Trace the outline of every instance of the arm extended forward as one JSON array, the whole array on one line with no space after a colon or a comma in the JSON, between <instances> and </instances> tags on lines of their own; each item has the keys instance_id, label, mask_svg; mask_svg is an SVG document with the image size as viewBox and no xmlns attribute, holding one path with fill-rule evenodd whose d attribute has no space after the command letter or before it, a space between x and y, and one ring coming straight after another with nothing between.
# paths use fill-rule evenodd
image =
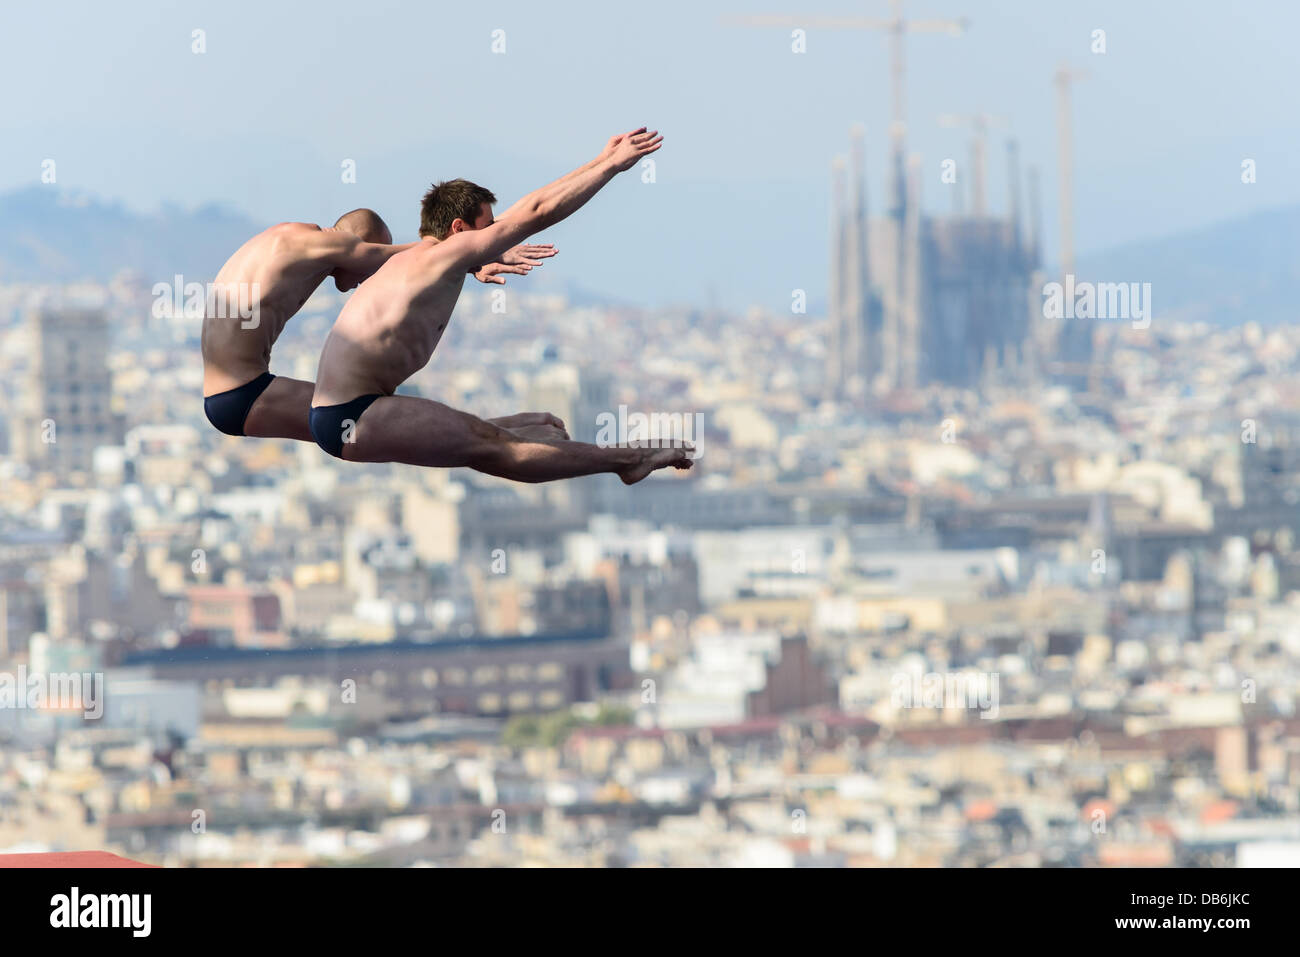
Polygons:
<instances>
[{"instance_id":1,"label":"arm extended forward","mask_svg":"<svg viewBox=\"0 0 1300 957\"><path fill-rule=\"evenodd\" d=\"M502 254L528 237L563 220L585 204L618 173L629 169L641 158L658 150L663 142L657 131L640 130L613 138L596 160L525 196L492 225L479 230L466 230L445 241L444 246L455 248L456 261L467 269L473 269L485 263L496 261Z\"/></svg>"},{"instance_id":2,"label":"arm extended forward","mask_svg":"<svg viewBox=\"0 0 1300 957\"><path fill-rule=\"evenodd\" d=\"M333 266L364 277L370 276L393 256L419 245L418 242L398 245L366 242L347 232L341 231L322 231L310 238L309 252L312 257L321 259Z\"/></svg>"}]
</instances>

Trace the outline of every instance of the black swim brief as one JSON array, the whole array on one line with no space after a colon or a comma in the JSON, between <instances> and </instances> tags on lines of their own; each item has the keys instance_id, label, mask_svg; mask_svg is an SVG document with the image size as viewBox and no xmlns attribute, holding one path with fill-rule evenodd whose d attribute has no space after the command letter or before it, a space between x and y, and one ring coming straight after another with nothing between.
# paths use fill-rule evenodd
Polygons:
<instances>
[{"instance_id":1,"label":"black swim brief","mask_svg":"<svg viewBox=\"0 0 1300 957\"><path fill-rule=\"evenodd\" d=\"M331 455L342 458L345 431L354 428L361 415L382 394L368 394L339 405L314 407L310 411L309 424L310 430L318 445Z\"/></svg>"},{"instance_id":2,"label":"black swim brief","mask_svg":"<svg viewBox=\"0 0 1300 957\"><path fill-rule=\"evenodd\" d=\"M246 435L244 429L247 416L254 403L276 376L268 372L264 372L256 378L237 388L206 397L204 401L205 412L212 425L225 434L236 436Z\"/></svg>"}]
</instances>

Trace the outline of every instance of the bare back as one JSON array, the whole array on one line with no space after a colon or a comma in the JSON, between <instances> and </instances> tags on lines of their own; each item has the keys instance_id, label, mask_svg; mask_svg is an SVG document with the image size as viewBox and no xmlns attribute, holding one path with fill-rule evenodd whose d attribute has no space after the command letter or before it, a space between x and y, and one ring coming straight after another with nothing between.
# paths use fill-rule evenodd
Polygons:
<instances>
[{"instance_id":1,"label":"bare back","mask_svg":"<svg viewBox=\"0 0 1300 957\"><path fill-rule=\"evenodd\" d=\"M392 395L401 384L429 362L453 313L466 277L465 268L452 251L454 244L425 241L392 257L360 287L341 311L322 349L313 406L339 405L363 395Z\"/></svg>"},{"instance_id":2,"label":"bare back","mask_svg":"<svg viewBox=\"0 0 1300 957\"><path fill-rule=\"evenodd\" d=\"M308 256L308 240L321 232L319 226L303 223L280 223L251 238L228 259L212 284L216 299L210 294L202 331L202 352L204 363L204 396L236 388L268 371L272 347L285 326L334 268L325 258ZM251 302L256 306L251 317L239 313L237 306Z\"/></svg>"}]
</instances>

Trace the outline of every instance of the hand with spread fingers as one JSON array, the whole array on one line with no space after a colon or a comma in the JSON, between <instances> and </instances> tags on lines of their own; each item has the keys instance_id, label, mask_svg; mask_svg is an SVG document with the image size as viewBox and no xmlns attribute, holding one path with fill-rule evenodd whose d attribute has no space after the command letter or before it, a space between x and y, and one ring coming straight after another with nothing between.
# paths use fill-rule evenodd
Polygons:
<instances>
[{"instance_id":1,"label":"hand with spread fingers","mask_svg":"<svg viewBox=\"0 0 1300 957\"><path fill-rule=\"evenodd\" d=\"M505 274L527 275L536 266L542 265L542 261L557 254L558 250L549 244L521 244L512 248L502 255L498 262L487 264L473 274L477 280L486 284L505 284Z\"/></svg>"},{"instance_id":2,"label":"hand with spread fingers","mask_svg":"<svg viewBox=\"0 0 1300 957\"><path fill-rule=\"evenodd\" d=\"M612 138L606 147L606 153L618 171L625 171L631 168L639 159L656 151L661 148L663 137L656 131L646 131L644 127L638 130Z\"/></svg>"},{"instance_id":3,"label":"hand with spread fingers","mask_svg":"<svg viewBox=\"0 0 1300 957\"><path fill-rule=\"evenodd\" d=\"M502 255L500 262L507 265L541 265L543 260L557 255L558 251L551 242L543 244L521 244L512 248Z\"/></svg>"}]
</instances>

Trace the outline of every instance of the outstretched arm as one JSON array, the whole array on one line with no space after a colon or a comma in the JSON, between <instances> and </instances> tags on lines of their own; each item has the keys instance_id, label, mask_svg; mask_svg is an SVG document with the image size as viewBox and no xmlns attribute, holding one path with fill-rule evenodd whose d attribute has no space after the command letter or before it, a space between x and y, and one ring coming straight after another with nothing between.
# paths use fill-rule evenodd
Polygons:
<instances>
[{"instance_id":1,"label":"outstretched arm","mask_svg":"<svg viewBox=\"0 0 1300 957\"><path fill-rule=\"evenodd\" d=\"M555 256L558 252L550 242L543 244L520 244L508 250L496 261L471 268L473 277L485 284L505 284L504 274L512 274L527 275L533 267L542 265L542 260ZM432 237L426 237L425 242L435 245L445 241Z\"/></svg>"},{"instance_id":2,"label":"outstretched arm","mask_svg":"<svg viewBox=\"0 0 1300 957\"><path fill-rule=\"evenodd\" d=\"M309 238L309 256L351 273L369 277L393 256L420 244L416 243L398 245L364 242L351 233L339 230L322 230Z\"/></svg>"},{"instance_id":3,"label":"outstretched arm","mask_svg":"<svg viewBox=\"0 0 1300 957\"><path fill-rule=\"evenodd\" d=\"M613 155L620 142L625 138L646 133L646 128L644 126L624 134L618 134L611 138L598 156L581 167L566 174L558 180L552 186L569 180L590 170ZM526 196L519 200L500 215L497 219L506 219L516 212L530 198Z\"/></svg>"},{"instance_id":4,"label":"outstretched arm","mask_svg":"<svg viewBox=\"0 0 1300 957\"><path fill-rule=\"evenodd\" d=\"M496 261L502 254L528 237L565 219L587 202L618 173L629 169L642 157L658 150L663 140L656 131L625 134L614 138L598 158L564 177L526 196L512 207L507 214L486 228L459 232L441 244L455 250L456 263L472 271L483 264Z\"/></svg>"}]
</instances>

